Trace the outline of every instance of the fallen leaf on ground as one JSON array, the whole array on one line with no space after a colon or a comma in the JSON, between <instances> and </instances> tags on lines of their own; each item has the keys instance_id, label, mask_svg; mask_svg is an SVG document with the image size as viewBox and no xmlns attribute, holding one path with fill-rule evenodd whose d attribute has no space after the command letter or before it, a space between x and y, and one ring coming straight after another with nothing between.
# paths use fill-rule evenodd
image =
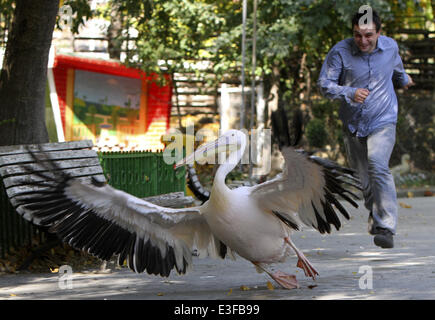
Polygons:
<instances>
[{"instance_id":1,"label":"fallen leaf on ground","mask_svg":"<svg viewBox=\"0 0 435 320\"><path fill-rule=\"evenodd\" d=\"M412 208L412 206L407 204L403 202L399 202L399 205L403 208Z\"/></svg>"},{"instance_id":2,"label":"fallen leaf on ground","mask_svg":"<svg viewBox=\"0 0 435 320\"><path fill-rule=\"evenodd\" d=\"M271 282L269 280L267 283L267 288L270 290L274 290L274 288Z\"/></svg>"},{"instance_id":3,"label":"fallen leaf on ground","mask_svg":"<svg viewBox=\"0 0 435 320\"><path fill-rule=\"evenodd\" d=\"M232 293L232 289L230 289L228 293L227 294L227 295L231 295Z\"/></svg>"},{"instance_id":4,"label":"fallen leaf on ground","mask_svg":"<svg viewBox=\"0 0 435 320\"><path fill-rule=\"evenodd\" d=\"M240 287L240 290L245 291L247 291L251 289L247 286L243 285Z\"/></svg>"}]
</instances>

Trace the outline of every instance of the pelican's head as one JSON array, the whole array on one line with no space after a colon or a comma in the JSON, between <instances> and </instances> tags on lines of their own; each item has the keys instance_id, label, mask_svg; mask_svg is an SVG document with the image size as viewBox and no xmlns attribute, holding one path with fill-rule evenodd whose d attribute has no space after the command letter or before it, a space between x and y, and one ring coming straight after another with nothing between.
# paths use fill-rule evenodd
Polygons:
<instances>
[{"instance_id":1,"label":"pelican's head","mask_svg":"<svg viewBox=\"0 0 435 320\"><path fill-rule=\"evenodd\" d=\"M246 138L245 134L241 131L231 129L233 130L229 130L212 142L201 145L198 149L183 159L177 162L174 166L175 169L179 167L183 166L187 164L192 164L194 160L199 162L217 153L225 152L229 151L231 155L236 153L233 152L240 150L236 154L241 156L237 160L238 163L244 151L246 144Z\"/></svg>"}]
</instances>

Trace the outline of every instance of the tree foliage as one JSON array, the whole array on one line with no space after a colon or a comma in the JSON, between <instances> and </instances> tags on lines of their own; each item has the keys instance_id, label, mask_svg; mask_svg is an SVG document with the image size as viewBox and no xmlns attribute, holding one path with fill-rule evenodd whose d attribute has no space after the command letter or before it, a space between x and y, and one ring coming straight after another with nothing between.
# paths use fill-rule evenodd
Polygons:
<instances>
[{"instance_id":1,"label":"tree foliage","mask_svg":"<svg viewBox=\"0 0 435 320\"><path fill-rule=\"evenodd\" d=\"M256 76L264 80L267 95L273 85L278 85L281 105L301 104L312 96L319 70L326 54L333 45L344 38L351 36L350 18L361 5L368 4L377 10L383 18L386 31L396 30L398 26L403 26L405 19L399 15L405 13L409 15L420 11L425 14L430 14L430 1L392 0L355 1L341 0L272 0L270 1L259 1L257 13L257 60ZM242 0L185 0L129 1L112 0L117 3L128 20L128 24L138 30L135 53L129 56L129 63L139 66L145 70L159 73L163 71L176 72L190 71L205 78L205 73L199 69L189 69L193 62L206 60L210 63L205 70L215 75L214 81L221 81L226 76L239 77L241 64L242 10ZM248 36L247 51L250 56L252 48L250 38L253 31L253 0L248 0L249 11L246 32ZM250 59L246 59L246 77L250 78Z\"/></svg>"},{"instance_id":2,"label":"tree foliage","mask_svg":"<svg viewBox=\"0 0 435 320\"><path fill-rule=\"evenodd\" d=\"M101 15L110 20L110 10L116 9L122 18L124 32L119 36L125 38L127 28L134 28L137 32L134 48L128 56L127 64L138 66L146 71L160 73L165 71L176 72L185 71L194 62L207 60L209 64L207 70L216 76L215 80L220 81L227 75L238 75L241 66L242 0L146 0L142 1L126 0L111 0ZM258 1L257 20L257 63L256 76L260 77L266 82L266 88L277 81L274 69L279 69L280 99L286 104L299 102L300 93L312 86L324 57L331 47L341 39L351 36L350 18L362 4L369 4L378 11L383 18L387 31L393 30L404 23L403 14L412 15L418 13L432 17L431 2L427 0L416 1L410 0L334 0L272 0ZM70 5L74 13L72 32L77 32L80 25L93 14L87 0L63 0L60 5ZM248 0L247 43L250 55L253 16L252 7L253 0ZM0 0L5 11L14 0ZM246 77L250 76L250 59L246 59ZM188 70L204 76L198 68Z\"/></svg>"},{"instance_id":3,"label":"tree foliage","mask_svg":"<svg viewBox=\"0 0 435 320\"><path fill-rule=\"evenodd\" d=\"M313 118L319 119L314 127L318 130L322 121L328 133L328 143L340 140L340 125L334 103L318 100L319 96L315 85L324 57L334 44L343 39L351 36L350 18L362 4L368 4L378 11L383 19L383 29L389 36L402 27L424 28L425 21L433 21L433 3L429 0L352 0L258 0L257 20L256 67L255 76L263 81L268 102L277 97L280 106L286 108L290 114L292 109L302 107L306 115L306 122ZM120 43L128 37L131 41L128 50L126 64L141 68L146 72L160 74L188 73L197 78L207 79L210 86L216 86L219 82L229 78L239 79L241 70L242 6L243 0L111 0L105 9L92 13L87 0L63 0L60 5L70 5L74 10L73 31L77 32L79 26L89 17L98 15L112 20L114 12L121 22L121 29L117 36ZM248 16L246 28L247 42L246 77L250 82L253 23L253 0L248 0ZM11 15L15 0L0 0L2 13ZM128 32L134 29L136 33ZM417 20L416 16L423 16Z\"/></svg>"},{"instance_id":4,"label":"tree foliage","mask_svg":"<svg viewBox=\"0 0 435 320\"><path fill-rule=\"evenodd\" d=\"M236 26L236 19L240 12L240 8L237 2L227 1L215 1L205 0L201 1L183 0L166 1L162 0L152 1L121 1L113 0L119 7L126 19L124 26L128 25L135 28L138 32L136 40L134 53L130 55L129 64L138 66L146 71L159 73L166 72L200 72L198 68L189 68L189 66L201 61L207 61L215 74L224 74L234 64L238 56L237 50L238 46L234 46L232 41L225 39L218 39L223 32L233 33L232 29ZM223 65L218 63L223 59L231 63Z\"/></svg>"}]
</instances>

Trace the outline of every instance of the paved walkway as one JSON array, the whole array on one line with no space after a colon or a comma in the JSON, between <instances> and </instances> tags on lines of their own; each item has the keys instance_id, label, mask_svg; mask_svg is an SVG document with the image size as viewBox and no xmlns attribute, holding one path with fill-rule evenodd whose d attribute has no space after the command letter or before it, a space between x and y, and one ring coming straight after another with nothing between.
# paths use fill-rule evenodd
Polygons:
<instances>
[{"instance_id":1,"label":"paved walkway","mask_svg":"<svg viewBox=\"0 0 435 320\"><path fill-rule=\"evenodd\" d=\"M396 248L388 250L380 249L373 245L371 236L367 235L367 215L364 209L351 209L352 219L344 224L341 230L330 235L323 235L311 230L295 233L292 238L321 274L316 281L306 278L301 270L295 267L296 259L292 258L278 267L283 271L296 274L302 288L293 290L282 290L272 281L274 289L268 288L267 283L270 279L264 274L258 274L250 263L240 258L235 261L229 260L194 259L194 270L185 276L171 275L168 279L142 274L136 274L126 269L112 269L111 273L106 274L88 273L73 273L72 278L73 289L59 288L59 274L32 274L0 275L0 299L98 299L102 300L147 299L161 300L222 299L261 299L268 300L293 299L435 299L435 197L400 199L398 233L395 239ZM368 279L371 272L372 278L372 288ZM67 286L66 281L60 283Z\"/></svg>"}]
</instances>

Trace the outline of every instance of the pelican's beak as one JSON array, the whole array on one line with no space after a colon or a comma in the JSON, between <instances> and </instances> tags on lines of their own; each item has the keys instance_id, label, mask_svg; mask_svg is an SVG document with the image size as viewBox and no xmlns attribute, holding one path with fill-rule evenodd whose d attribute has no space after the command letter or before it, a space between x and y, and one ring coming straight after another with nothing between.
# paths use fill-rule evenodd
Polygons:
<instances>
[{"instance_id":1,"label":"pelican's beak","mask_svg":"<svg viewBox=\"0 0 435 320\"><path fill-rule=\"evenodd\" d=\"M182 166L189 164L193 164L195 160L200 161L208 157L212 154L213 154L222 149L222 147L226 147L227 143L226 139L220 139L223 137L221 137L212 142L205 144L201 145L196 151L187 156L183 159L174 164L174 169L176 169Z\"/></svg>"}]
</instances>

